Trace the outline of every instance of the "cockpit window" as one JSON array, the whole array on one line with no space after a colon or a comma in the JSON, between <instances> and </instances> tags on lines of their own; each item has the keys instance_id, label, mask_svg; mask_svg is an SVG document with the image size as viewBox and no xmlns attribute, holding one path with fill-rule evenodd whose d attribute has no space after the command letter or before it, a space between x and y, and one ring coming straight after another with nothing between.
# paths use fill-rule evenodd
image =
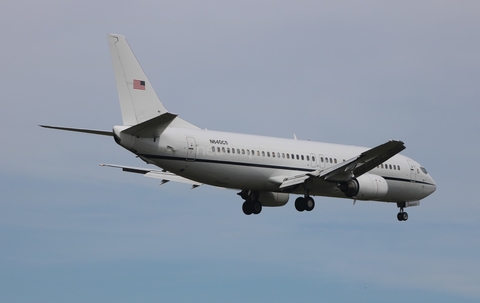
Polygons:
<instances>
[{"instance_id":1,"label":"cockpit window","mask_svg":"<svg viewBox=\"0 0 480 303\"><path fill-rule=\"evenodd\" d=\"M420 167L421 171L425 174L428 174L427 170L423 167Z\"/></svg>"}]
</instances>

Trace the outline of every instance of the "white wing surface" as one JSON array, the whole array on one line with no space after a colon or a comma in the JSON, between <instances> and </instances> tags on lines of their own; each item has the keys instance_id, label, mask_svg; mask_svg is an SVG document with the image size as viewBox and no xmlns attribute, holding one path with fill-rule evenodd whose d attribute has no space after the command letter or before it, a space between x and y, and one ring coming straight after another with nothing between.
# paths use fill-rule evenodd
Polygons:
<instances>
[{"instance_id":1,"label":"white wing surface","mask_svg":"<svg viewBox=\"0 0 480 303\"><path fill-rule=\"evenodd\" d=\"M281 183L280 189L286 188L300 184L301 184L306 180L313 177L323 178L325 180L334 182L347 181L354 177L358 177L369 171L405 149L404 142L392 140L371 149L370 149L355 157L322 171L317 170L303 174L301 174L288 178Z\"/></svg>"}]
</instances>

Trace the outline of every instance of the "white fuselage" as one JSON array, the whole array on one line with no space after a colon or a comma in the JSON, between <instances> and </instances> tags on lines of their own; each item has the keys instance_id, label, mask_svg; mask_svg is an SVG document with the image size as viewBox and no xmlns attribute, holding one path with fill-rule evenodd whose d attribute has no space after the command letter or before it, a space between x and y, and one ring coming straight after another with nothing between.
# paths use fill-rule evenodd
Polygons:
<instances>
[{"instance_id":1,"label":"white fuselage","mask_svg":"<svg viewBox=\"0 0 480 303\"><path fill-rule=\"evenodd\" d=\"M146 161L178 175L205 184L233 189L278 192L285 192L278 188L283 179L307 172L326 169L351 158L369 149L367 148L354 146L243 134L184 128L169 127L157 138L140 138L121 133L125 126L116 126L113 131L119 140L119 144L136 154ZM395 202L417 201L431 194L436 188L435 182L417 162L402 155L396 155L367 173L383 177L388 184L388 192L376 201ZM345 197L344 193L338 188L338 183L315 178L310 195L318 196ZM287 190L286 193L304 194L305 188L299 187Z\"/></svg>"}]
</instances>

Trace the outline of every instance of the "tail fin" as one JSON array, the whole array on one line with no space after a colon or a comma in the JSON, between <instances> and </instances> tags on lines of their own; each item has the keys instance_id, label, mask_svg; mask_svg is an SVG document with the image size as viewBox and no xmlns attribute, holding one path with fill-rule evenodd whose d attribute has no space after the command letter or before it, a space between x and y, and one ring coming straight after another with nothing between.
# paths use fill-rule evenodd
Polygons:
<instances>
[{"instance_id":1,"label":"tail fin","mask_svg":"<svg viewBox=\"0 0 480 303\"><path fill-rule=\"evenodd\" d=\"M123 124L127 126L133 126L151 119L168 112L159 99L152 86L123 35L109 34L108 37L116 81L120 104L122 114ZM171 126L194 128L198 128L197 127L181 119L177 118L172 122Z\"/></svg>"}]
</instances>

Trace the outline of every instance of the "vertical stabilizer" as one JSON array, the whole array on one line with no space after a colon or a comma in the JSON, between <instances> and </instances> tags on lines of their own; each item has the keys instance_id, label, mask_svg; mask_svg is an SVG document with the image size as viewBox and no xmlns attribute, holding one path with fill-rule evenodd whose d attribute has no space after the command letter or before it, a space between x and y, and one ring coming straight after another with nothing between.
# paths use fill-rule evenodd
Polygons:
<instances>
[{"instance_id":1,"label":"vertical stabilizer","mask_svg":"<svg viewBox=\"0 0 480 303\"><path fill-rule=\"evenodd\" d=\"M137 124L153 118L159 115L168 112L162 104L128 44L124 36L115 34L109 34L108 37L112 60L123 120L123 124L129 126Z\"/></svg>"}]
</instances>

